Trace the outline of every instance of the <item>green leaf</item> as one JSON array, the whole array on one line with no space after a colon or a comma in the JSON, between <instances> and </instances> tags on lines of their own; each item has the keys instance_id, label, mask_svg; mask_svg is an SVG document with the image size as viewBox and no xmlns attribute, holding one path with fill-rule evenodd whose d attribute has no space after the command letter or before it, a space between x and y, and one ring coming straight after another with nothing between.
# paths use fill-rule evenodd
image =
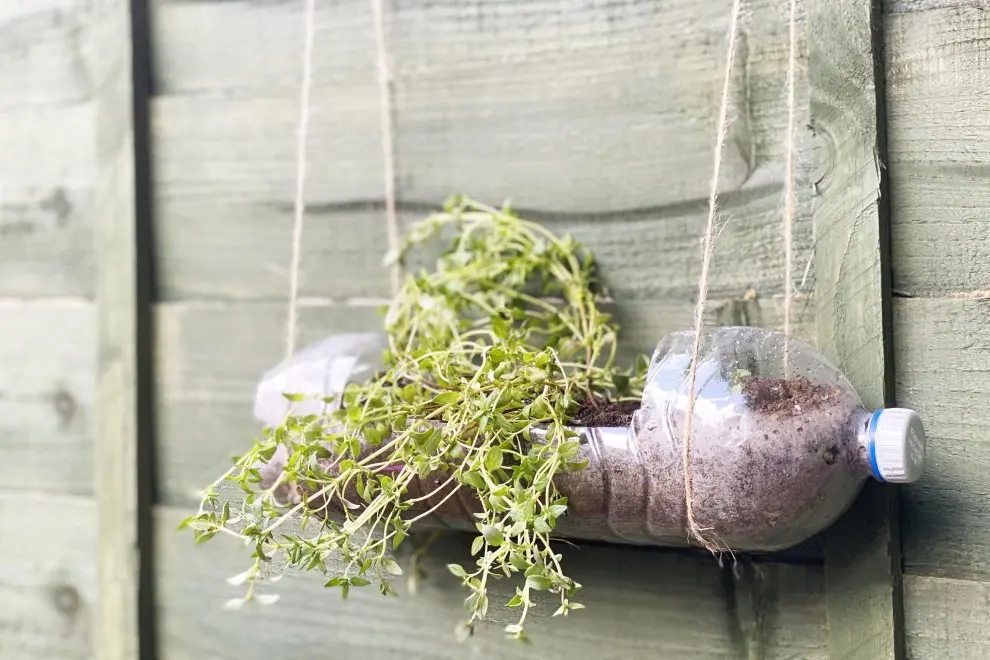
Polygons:
<instances>
[{"instance_id":1,"label":"green leaf","mask_svg":"<svg viewBox=\"0 0 990 660\"><path fill-rule=\"evenodd\" d=\"M467 574L465 570L461 565L452 563L447 565L447 569L455 576L461 578L467 578Z\"/></svg>"},{"instance_id":2,"label":"green leaf","mask_svg":"<svg viewBox=\"0 0 990 660\"><path fill-rule=\"evenodd\" d=\"M460 400L460 396L459 392L449 391L447 392L443 392L437 395L433 399L433 403L440 405L444 405L456 403Z\"/></svg>"},{"instance_id":3,"label":"green leaf","mask_svg":"<svg viewBox=\"0 0 990 660\"><path fill-rule=\"evenodd\" d=\"M383 566L386 571L391 574L397 576L402 575L403 571L396 561L389 559L384 562Z\"/></svg>"},{"instance_id":4,"label":"green leaf","mask_svg":"<svg viewBox=\"0 0 990 660\"><path fill-rule=\"evenodd\" d=\"M538 534L546 534L551 533L552 529L548 523L545 518L540 517L534 520L534 531Z\"/></svg>"},{"instance_id":5,"label":"green leaf","mask_svg":"<svg viewBox=\"0 0 990 660\"><path fill-rule=\"evenodd\" d=\"M582 470L588 466L590 460L586 459L578 462L571 462L567 463L567 469L572 472L577 472Z\"/></svg>"},{"instance_id":6,"label":"green leaf","mask_svg":"<svg viewBox=\"0 0 990 660\"><path fill-rule=\"evenodd\" d=\"M464 472L460 474L460 481L465 484L474 488L481 490L486 488L486 483L483 477L477 472L470 471L472 472Z\"/></svg>"},{"instance_id":7,"label":"green leaf","mask_svg":"<svg viewBox=\"0 0 990 660\"><path fill-rule=\"evenodd\" d=\"M552 584L551 580L545 577L539 576L532 576L527 578L526 585L531 589L542 591L548 589Z\"/></svg>"},{"instance_id":8,"label":"green leaf","mask_svg":"<svg viewBox=\"0 0 990 660\"><path fill-rule=\"evenodd\" d=\"M567 505L551 505L548 509L549 516L555 519L565 515L568 509Z\"/></svg>"},{"instance_id":9,"label":"green leaf","mask_svg":"<svg viewBox=\"0 0 990 660\"><path fill-rule=\"evenodd\" d=\"M301 394L295 393L282 393L283 397L289 401L294 402L298 402L304 400L305 396Z\"/></svg>"},{"instance_id":10,"label":"green leaf","mask_svg":"<svg viewBox=\"0 0 990 660\"><path fill-rule=\"evenodd\" d=\"M482 525L481 531L485 540L490 546L497 547L503 544L504 540L502 532L497 528L491 525Z\"/></svg>"},{"instance_id":11,"label":"green leaf","mask_svg":"<svg viewBox=\"0 0 990 660\"><path fill-rule=\"evenodd\" d=\"M368 579L361 577L351 577L348 582L352 586L360 587L363 586L367 586L371 583Z\"/></svg>"},{"instance_id":12,"label":"green leaf","mask_svg":"<svg viewBox=\"0 0 990 660\"><path fill-rule=\"evenodd\" d=\"M503 457L501 449L495 445L489 449L485 457L485 467L489 472L493 472L501 468L503 463Z\"/></svg>"},{"instance_id":13,"label":"green leaf","mask_svg":"<svg viewBox=\"0 0 990 660\"><path fill-rule=\"evenodd\" d=\"M507 319L500 315L494 315L491 319L493 333L495 337L503 341L508 339L511 331L511 322Z\"/></svg>"},{"instance_id":14,"label":"green leaf","mask_svg":"<svg viewBox=\"0 0 990 660\"><path fill-rule=\"evenodd\" d=\"M483 549L485 540L483 536L478 536L473 540L471 548L471 555L473 556L478 554Z\"/></svg>"}]
</instances>

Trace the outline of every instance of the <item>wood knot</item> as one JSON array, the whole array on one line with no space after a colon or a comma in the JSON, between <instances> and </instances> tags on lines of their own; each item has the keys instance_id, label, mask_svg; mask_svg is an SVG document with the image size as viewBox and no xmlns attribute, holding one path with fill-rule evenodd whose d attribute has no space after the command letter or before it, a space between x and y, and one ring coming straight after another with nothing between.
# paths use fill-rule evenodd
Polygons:
<instances>
[{"instance_id":1,"label":"wood knot","mask_svg":"<svg viewBox=\"0 0 990 660\"><path fill-rule=\"evenodd\" d=\"M79 611L82 604L82 600L78 590L72 584L60 584L53 587L51 593L51 599L56 610L66 616L71 617L75 616Z\"/></svg>"},{"instance_id":2,"label":"wood knot","mask_svg":"<svg viewBox=\"0 0 990 660\"><path fill-rule=\"evenodd\" d=\"M40 207L43 210L52 212L55 217L55 222L56 226L61 227L65 225L72 211L72 205L61 186L54 189L49 197L41 202Z\"/></svg>"},{"instance_id":3,"label":"wood knot","mask_svg":"<svg viewBox=\"0 0 990 660\"><path fill-rule=\"evenodd\" d=\"M77 407L76 403L72 395L63 388L61 388L54 394L53 401L54 407L58 415L63 428L67 427L71 422L75 415Z\"/></svg>"}]
</instances>

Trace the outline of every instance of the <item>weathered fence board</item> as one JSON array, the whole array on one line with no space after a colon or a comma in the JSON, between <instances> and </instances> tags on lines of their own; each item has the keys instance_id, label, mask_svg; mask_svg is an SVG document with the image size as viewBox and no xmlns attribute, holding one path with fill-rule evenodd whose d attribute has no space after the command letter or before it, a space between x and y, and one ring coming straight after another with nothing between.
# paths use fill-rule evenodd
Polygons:
<instances>
[{"instance_id":1,"label":"weathered fence board","mask_svg":"<svg viewBox=\"0 0 990 660\"><path fill-rule=\"evenodd\" d=\"M88 26L91 4L77 0L33 0L29 3L16 0L3 0L0 4L0 110L20 106L40 106L76 102L89 98L92 91L92 80L83 59L83 51L88 44Z\"/></svg>"},{"instance_id":2,"label":"weathered fence board","mask_svg":"<svg viewBox=\"0 0 990 660\"><path fill-rule=\"evenodd\" d=\"M53 300L17 301L0 299L0 451L5 458L0 464L0 487L13 490L52 491L79 494L92 493L93 420L96 353L96 309L89 300Z\"/></svg>"},{"instance_id":3,"label":"weathered fence board","mask_svg":"<svg viewBox=\"0 0 990 660\"><path fill-rule=\"evenodd\" d=\"M91 628L98 599L96 558L97 554L96 509L92 499L21 490L0 492L0 637L0 658L15 660L44 660L55 657L61 660L91 660L94 634Z\"/></svg>"},{"instance_id":4,"label":"weathered fence board","mask_svg":"<svg viewBox=\"0 0 990 660\"><path fill-rule=\"evenodd\" d=\"M408 210L435 208L450 192L464 192L496 204L510 196L515 205L574 228L575 233L623 244L616 252L597 244L607 265L653 260L631 278L625 272L609 278L613 286L656 287L669 275L677 277L678 290L654 289L660 296L693 296L699 261L696 241L703 222L728 2L718 11L685 2L663 7L641 0L624 7L585 5L574 11L514 3L405 3L387 16L394 88L398 200ZM299 7L292 5L158 2L157 45L162 49L160 97L155 100L163 289L165 299L284 296L290 238L297 104ZM355 1L319 9L307 197L312 205L303 257L303 293L334 298L387 293L387 273L354 266L377 263L385 250L381 146L368 4ZM722 177L727 226L719 247L713 287L757 288L763 296L781 291L780 224L782 134L786 116L781 107L787 48L777 0L751 3L736 72L731 145ZM811 259L811 223L804 203L794 231L799 277ZM678 62L683 71L671 77L632 62ZM811 166L806 131L800 131L798 162L803 172ZM267 57L249 72L242 61L263 47ZM650 241L625 239L649 231ZM223 97L203 89L232 89ZM760 252L744 256L741 245ZM807 97L803 77L797 92ZM805 103L798 122L807 123Z\"/></svg>"},{"instance_id":5,"label":"weathered fence board","mask_svg":"<svg viewBox=\"0 0 990 660\"><path fill-rule=\"evenodd\" d=\"M893 219L895 224L893 249L895 289L912 295L955 294L990 289L990 277L986 265L990 256L990 232L987 228L986 208L990 207L990 111L990 60L986 57L990 44L990 22L985 1L955 2L956 7L888 16L886 23L888 62L888 88Z\"/></svg>"},{"instance_id":6,"label":"weathered fence board","mask_svg":"<svg viewBox=\"0 0 990 660\"><path fill-rule=\"evenodd\" d=\"M46 105L0 108L0 142L3 152L0 162L0 296L92 296L94 274L92 217L93 155L94 135L93 131L94 105L82 102L65 105Z\"/></svg>"},{"instance_id":7,"label":"weathered fence board","mask_svg":"<svg viewBox=\"0 0 990 660\"><path fill-rule=\"evenodd\" d=\"M990 583L907 575L905 579L905 601L907 636L909 657L918 660L983 660L990 657L990 638L987 634L987 622L990 617Z\"/></svg>"},{"instance_id":8,"label":"weathered fence board","mask_svg":"<svg viewBox=\"0 0 990 660\"><path fill-rule=\"evenodd\" d=\"M880 9L878 2L848 1L811 3L808 14L812 129L821 148L814 210L817 326L820 349L846 374L870 410L892 403L891 344L885 300L890 300L887 194L882 172L885 144L884 126L878 122L878 110L883 111L882 57L875 39ZM825 567L830 657L837 659L900 660L904 657L900 552L895 495L888 486L869 483L853 508L826 533Z\"/></svg>"},{"instance_id":9,"label":"weathered fence board","mask_svg":"<svg viewBox=\"0 0 990 660\"><path fill-rule=\"evenodd\" d=\"M97 503L99 599L93 630L95 656L101 660L136 660L140 649L139 612L139 574L142 563L142 549L139 545L139 478L146 479L138 467L138 307L138 259L137 229L131 59L131 28L130 5L127 0L105 0L95 9L93 53L88 63L96 85L96 133L94 215L97 269L96 280L98 365L97 370L97 413L94 488Z\"/></svg>"},{"instance_id":10,"label":"weathered fence board","mask_svg":"<svg viewBox=\"0 0 990 660\"><path fill-rule=\"evenodd\" d=\"M463 536L440 540L427 558L427 575L416 595L385 598L372 588L352 591L346 603L313 575L289 576L270 588L281 594L280 600L262 613L250 605L236 612L221 611L222 602L239 596L243 587L230 587L222 578L245 570L247 557L241 547L222 538L197 548L188 533L178 536L173 530L186 511L172 509L160 511L160 588L162 595L162 660L261 660L274 656L299 657L312 654L313 649L329 649L334 657L394 658L458 660L466 657L518 659L598 658L604 660L686 657L697 658L823 659L827 657L821 568L765 563L718 567L713 557L690 558L663 551L588 546L569 549L564 558L576 580L584 585L582 600L587 609L547 621L553 608L534 611L533 646L519 646L505 640L500 628L510 621L494 605L511 597L512 587L503 581L492 586L492 625L483 627L463 646L454 641L453 628L464 617L463 595L443 564L466 559L467 542Z\"/></svg>"},{"instance_id":11,"label":"weathered fence board","mask_svg":"<svg viewBox=\"0 0 990 660\"><path fill-rule=\"evenodd\" d=\"M990 269L990 236L986 216L990 170L990 91L985 83L990 75L990 26L984 2L889 0L886 17L890 164L893 219L893 287L900 297L894 300L898 403L919 410L929 430L927 469L923 481L903 491L906 632L911 658L938 660L965 660L990 657L990 639L986 627L990 572L990 530L987 494L990 483L990 445L986 438L990 419L984 409L990 393Z\"/></svg>"},{"instance_id":12,"label":"weathered fence board","mask_svg":"<svg viewBox=\"0 0 990 660\"><path fill-rule=\"evenodd\" d=\"M990 395L990 301L957 300L941 297L897 300L895 310L898 357L898 399L901 404L915 408L925 418L929 434L927 471L923 481L905 490L905 567L908 572L990 580L990 502L987 497L990 480L990 439L986 436L990 417L984 407Z\"/></svg>"},{"instance_id":13,"label":"weathered fence board","mask_svg":"<svg viewBox=\"0 0 990 660\"><path fill-rule=\"evenodd\" d=\"M894 287L904 299L897 299L898 399L921 410L931 430L929 469L925 481L905 491L907 539L904 558L909 571L959 577L989 577L986 492L990 481L990 445L985 440L988 421L981 405L990 389L990 340L986 337L990 315L990 239L985 210L988 192L990 133L990 94L985 83L990 74L986 51L990 43L990 19L974 6L890 15L887 19L890 82L890 130L892 188L894 192Z\"/></svg>"}]
</instances>

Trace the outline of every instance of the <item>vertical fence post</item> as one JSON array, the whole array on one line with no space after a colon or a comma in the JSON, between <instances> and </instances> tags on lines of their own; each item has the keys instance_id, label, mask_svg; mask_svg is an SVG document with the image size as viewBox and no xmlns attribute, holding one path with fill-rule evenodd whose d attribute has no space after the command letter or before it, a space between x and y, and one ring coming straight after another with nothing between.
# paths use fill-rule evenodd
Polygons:
<instances>
[{"instance_id":1,"label":"vertical fence post","mask_svg":"<svg viewBox=\"0 0 990 660\"><path fill-rule=\"evenodd\" d=\"M891 333L888 194L886 182L883 59L879 0L807 0L811 117L821 164L816 190L814 217L818 239L815 256L818 339L820 347L850 378L869 407L891 405L893 376ZM895 493L889 485L869 483L851 511L826 533L825 570L830 657L837 659L902 660L904 652L900 549Z\"/></svg>"},{"instance_id":2,"label":"vertical fence post","mask_svg":"<svg viewBox=\"0 0 990 660\"><path fill-rule=\"evenodd\" d=\"M94 0L92 7L92 40L89 65L94 79L94 120L96 124L94 230L97 272L96 289L98 328L98 399L95 452L95 488L98 512L98 573L99 603L94 624L94 657L100 660L133 660L154 655L145 635L149 609L144 586L148 580L150 507L147 455L149 438L142 435L142 381L149 379L150 362L142 348L149 331L147 287L142 285L142 274L151 255L141 253L136 178L139 168L135 147L135 108L139 106L134 84L131 0Z\"/></svg>"}]
</instances>

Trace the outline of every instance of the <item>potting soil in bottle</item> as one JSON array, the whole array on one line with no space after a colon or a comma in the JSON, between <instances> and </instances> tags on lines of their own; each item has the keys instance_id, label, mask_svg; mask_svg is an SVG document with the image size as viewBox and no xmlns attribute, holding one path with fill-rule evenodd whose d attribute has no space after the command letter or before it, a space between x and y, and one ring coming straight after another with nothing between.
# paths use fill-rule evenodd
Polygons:
<instances>
[{"instance_id":1,"label":"potting soil in bottle","mask_svg":"<svg viewBox=\"0 0 990 660\"><path fill-rule=\"evenodd\" d=\"M867 479L905 483L919 479L925 456L925 432L917 413L897 408L867 410L845 377L806 344L782 333L747 327L716 327L703 330L696 374L690 450L693 511L696 523L721 546L738 551L772 551L797 545L833 523L850 505ZM557 477L555 483L568 500L568 514L557 521L556 533L569 538L670 546L698 543L688 532L683 453L694 331L680 331L663 338L652 357L641 405L622 426L606 418L609 425L579 426L587 468ZM336 365L339 382L354 382L355 377L340 375L343 369L371 361L367 334L362 339L325 343L302 361L319 360L323 367L307 369L291 358L266 376L259 388L256 412L272 407L262 399L280 397L283 391L326 393L326 378L313 376ZM455 528L472 529L477 503L467 494L450 499L438 512L438 521ZM429 493L444 475L432 475L415 484L416 495ZM276 418L259 417L271 425L280 422L282 413ZM285 378L291 368L305 379Z\"/></svg>"}]
</instances>

